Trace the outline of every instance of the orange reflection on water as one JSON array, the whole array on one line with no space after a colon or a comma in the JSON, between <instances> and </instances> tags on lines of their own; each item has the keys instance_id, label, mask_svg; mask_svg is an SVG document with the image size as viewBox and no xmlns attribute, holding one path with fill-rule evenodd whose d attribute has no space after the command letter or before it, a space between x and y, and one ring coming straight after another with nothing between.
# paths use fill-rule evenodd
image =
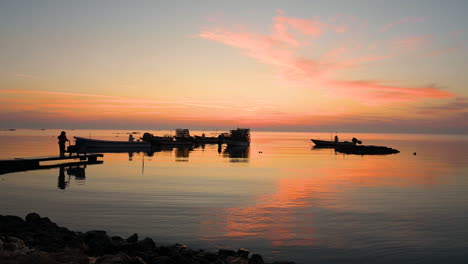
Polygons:
<instances>
[{"instance_id":1,"label":"orange reflection on water","mask_svg":"<svg viewBox=\"0 0 468 264\"><path fill-rule=\"evenodd\" d=\"M201 223L202 237L210 240L210 233L232 238L258 237L268 240L274 246L308 246L316 244L320 238L316 229L314 213L321 208L337 211L367 211L370 207L383 205L368 200L384 201L389 198L387 192L380 194L378 188L416 188L442 184L446 183L445 174L449 173L451 169L440 161L434 161L427 167L417 162L410 156L397 158L367 157L350 157L346 160L339 161L340 167L320 167L316 164L318 168L294 168L280 169L275 191L270 194L257 196L252 199L250 206L229 208L217 215L216 219Z\"/></svg>"}]
</instances>

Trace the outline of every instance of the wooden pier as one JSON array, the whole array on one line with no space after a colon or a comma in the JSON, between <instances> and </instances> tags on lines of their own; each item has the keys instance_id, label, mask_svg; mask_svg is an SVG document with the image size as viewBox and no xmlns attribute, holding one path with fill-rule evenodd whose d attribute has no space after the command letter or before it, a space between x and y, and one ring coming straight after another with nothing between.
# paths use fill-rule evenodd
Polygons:
<instances>
[{"instance_id":1,"label":"wooden pier","mask_svg":"<svg viewBox=\"0 0 468 264\"><path fill-rule=\"evenodd\" d=\"M0 174L22 171L40 169L44 169L51 168L63 165L69 165L75 163L83 163L83 161L86 163L102 163L102 161L97 161L97 157L103 157L103 154L88 154L84 155L54 156L43 157L39 157L19 158L4 160L0 160ZM41 162L54 161L71 160L78 159L81 161L69 162L64 164L44 165L40 165Z\"/></svg>"}]
</instances>

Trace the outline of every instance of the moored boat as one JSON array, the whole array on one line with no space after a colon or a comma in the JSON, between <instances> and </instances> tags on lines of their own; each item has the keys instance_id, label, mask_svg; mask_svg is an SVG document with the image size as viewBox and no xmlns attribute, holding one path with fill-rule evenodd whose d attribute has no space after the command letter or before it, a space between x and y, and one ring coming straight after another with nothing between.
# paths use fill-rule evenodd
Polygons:
<instances>
[{"instance_id":1,"label":"moored boat","mask_svg":"<svg viewBox=\"0 0 468 264\"><path fill-rule=\"evenodd\" d=\"M356 146L358 145L352 146L345 146L341 145L343 146L336 146L335 149L338 152L347 154L364 155L377 155L396 154L400 152L400 151L395 149L383 146L362 145Z\"/></svg>"},{"instance_id":2,"label":"moored boat","mask_svg":"<svg viewBox=\"0 0 468 264\"><path fill-rule=\"evenodd\" d=\"M311 141L317 146L315 147L328 148L333 148L337 146L356 146L356 143L354 142L342 141L344 142L334 141L329 141L323 140L311 139Z\"/></svg>"},{"instance_id":3,"label":"moored boat","mask_svg":"<svg viewBox=\"0 0 468 264\"><path fill-rule=\"evenodd\" d=\"M224 140L225 143L229 146L249 146L250 144L250 129L240 128L238 128L234 130L230 130L229 134Z\"/></svg>"},{"instance_id":4,"label":"moored boat","mask_svg":"<svg viewBox=\"0 0 468 264\"><path fill-rule=\"evenodd\" d=\"M152 145L148 142L140 141L115 141L105 140L91 139L79 137L73 137L76 139L76 143L75 143L77 147L96 148L150 148L151 146Z\"/></svg>"}]
</instances>

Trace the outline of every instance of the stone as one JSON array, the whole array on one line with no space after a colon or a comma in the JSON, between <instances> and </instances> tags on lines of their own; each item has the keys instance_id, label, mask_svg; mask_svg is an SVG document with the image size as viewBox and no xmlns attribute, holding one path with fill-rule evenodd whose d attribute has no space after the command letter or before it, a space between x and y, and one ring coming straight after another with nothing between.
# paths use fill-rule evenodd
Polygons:
<instances>
[{"instance_id":1,"label":"stone","mask_svg":"<svg viewBox=\"0 0 468 264\"><path fill-rule=\"evenodd\" d=\"M248 262L249 264L248 259L247 259L240 257L229 256L225 259L225 263L228 264L248 264Z\"/></svg>"},{"instance_id":2,"label":"stone","mask_svg":"<svg viewBox=\"0 0 468 264\"><path fill-rule=\"evenodd\" d=\"M153 258L152 258L149 264L179 264L173 260L168 256L158 256Z\"/></svg>"},{"instance_id":3,"label":"stone","mask_svg":"<svg viewBox=\"0 0 468 264\"><path fill-rule=\"evenodd\" d=\"M277 261L273 262L273 264L295 264L295 262L289 261Z\"/></svg>"},{"instance_id":4,"label":"stone","mask_svg":"<svg viewBox=\"0 0 468 264\"><path fill-rule=\"evenodd\" d=\"M21 218L17 216L13 216L9 215L5 216L0 215L0 233L7 233L12 232L23 229L26 227L26 222Z\"/></svg>"},{"instance_id":5,"label":"stone","mask_svg":"<svg viewBox=\"0 0 468 264\"><path fill-rule=\"evenodd\" d=\"M138 236L135 232L134 234L127 238L126 241L129 243L134 243L138 242Z\"/></svg>"},{"instance_id":6,"label":"stone","mask_svg":"<svg viewBox=\"0 0 468 264\"><path fill-rule=\"evenodd\" d=\"M264 264L264 261L261 255L257 254L253 254L250 259L249 258L248 264Z\"/></svg>"},{"instance_id":7,"label":"stone","mask_svg":"<svg viewBox=\"0 0 468 264\"><path fill-rule=\"evenodd\" d=\"M237 253L233 250L225 249L220 249L218 250L218 254L221 258L225 258L229 256L233 256L237 257Z\"/></svg>"},{"instance_id":8,"label":"stone","mask_svg":"<svg viewBox=\"0 0 468 264\"><path fill-rule=\"evenodd\" d=\"M87 245L89 248L88 253L92 255L93 256L101 256L101 255L114 253L115 250L110 238L107 236L105 231L95 230L94 231L90 231L85 233L84 236L84 241Z\"/></svg>"},{"instance_id":9,"label":"stone","mask_svg":"<svg viewBox=\"0 0 468 264\"><path fill-rule=\"evenodd\" d=\"M247 249L241 248L239 249L238 249L237 253L240 257L244 258L248 258L248 257L250 253Z\"/></svg>"},{"instance_id":10,"label":"stone","mask_svg":"<svg viewBox=\"0 0 468 264\"><path fill-rule=\"evenodd\" d=\"M150 238L146 238L138 242L138 248L141 250L146 251L150 251L155 249L156 247L156 245L154 241Z\"/></svg>"},{"instance_id":11,"label":"stone","mask_svg":"<svg viewBox=\"0 0 468 264\"><path fill-rule=\"evenodd\" d=\"M186 249L187 247L187 246L182 244L176 243L174 246L179 249Z\"/></svg>"},{"instance_id":12,"label":"stone","mask_svg":"<svg viewBox=\"0 0 468 264\"><path fill-rule=\"evenodd\" d=\"M5 250L11 251L15 251L25 249L26 247L26 246L23 240L19 239L20 238L9 236L11 237L7 237L5 242L3 246Z\"/></svg>"},{"instance_id":13,"label":"stone","mask_svg":"<svg viewBox=\"0 0 468 264\"><path fill-rule=\"evenodd\" d=\"M36 213L32 212L34 213L29 213L26 217L26 219L25 217L26 222L30 223L35 222L39 222L41 219L40 215Z\"/></svg>"}]
</instances>

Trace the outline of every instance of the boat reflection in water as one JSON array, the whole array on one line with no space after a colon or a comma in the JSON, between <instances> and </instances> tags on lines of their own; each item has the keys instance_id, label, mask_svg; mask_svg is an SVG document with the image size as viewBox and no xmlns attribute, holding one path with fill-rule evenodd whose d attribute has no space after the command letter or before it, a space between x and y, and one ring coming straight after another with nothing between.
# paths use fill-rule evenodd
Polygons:
<instances>
[{"instance_id":1,"label":"boat reflection in water","mask_svg":"<svg viewBox=\"0 0 468 264\"><path fill-rule=\"evenodd\" d=\"M249 146L227 146L222 153L223 153L223 157L228 158L230 158L230 162L249 162L250 148ZM218 148L218 153L220 149L221 148Z\"/></svg>"},{"instance_id":2,"label":"boat reflection in water","mask_svg":"<svg viewBox=\"0 0 468 264\"><path fill-rule=\"evenodd\" d=\"M175 150L176 162L188 162L190 152L194 150L193 149L192 147L176 147Z\"/></svg>"},{"instance_id":3,"label":"boat reflection in water","mask_svg":"<svg viewBox=\"0 0 468 264\"><path fill-rule=\"evenodd\" d=\"M86 177L86 173L85 172L87 164L82 164L84 165L68 165L60 166L59 171L58 181L57 188L62 189L62 190L66 188L70 185L70 181L73 176L77 185L83 185L85 181Z\"/></svg>"}]
</instances>

